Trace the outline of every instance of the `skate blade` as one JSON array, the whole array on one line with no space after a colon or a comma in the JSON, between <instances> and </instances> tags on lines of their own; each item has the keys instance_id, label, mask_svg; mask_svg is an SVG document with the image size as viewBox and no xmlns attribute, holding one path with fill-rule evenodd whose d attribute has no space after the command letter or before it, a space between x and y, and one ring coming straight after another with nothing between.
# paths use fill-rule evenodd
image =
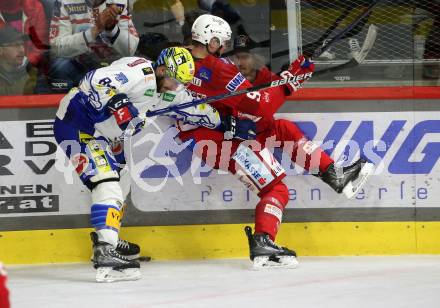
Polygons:
<instances>
[{"instance_id":1,"label":"skate blade","mask_svg":"<svg viewBox=\"0 0 440 308\"><path fill-rule=\"evenodd\" d=\"M270 259L269 256L258 256L260 257L255 257L253 261L253 270L260 270L270 268L283 268L292 269L296 268L299 264L298 260L293 256L279 256L276 261Z\"/></svg>"},{"instance_id":2,"label":"skate blade","mask_svg":"<svg viewBox=\"0 0 440 308\"><path fill-rule=\"evenodd\" d=\"M129 260L136 260L140 258L140 254L135 254L131 255L122 255Z\"/></svg>"},{"instance_id":3,"label":"skate blade","mask_svg":"<svg viewBox=\"0 0 440 308\"><path fill-rule=\"evenodd\" d=\"M122 255L129 260L136 260L140 259L140 254L136 254L132 255ZM91 258L90 256L90 260L91 262L95 261L92 259L94 259L94 255L92 254Z\"/></svg>"},{"instance_id":4,"label":"skate blade","mask_svg":"<svg viewBox=\"0 0 440 308\"><path fill-rule=\"evenodd\" d=\"M114 270L112 267L102 267L97 269L96 277L96 281L100 283L104 282L108 283L109 282L126 281L130 281L137 280L141 278L141 273L139 269L140 268L130 268L118 270Z\"/></svg>"},{"instance_id":5,"label":"skate blade","mask_svg":"<svg viewBox=\"0 0 440 308\"><path fill-rule=\"evenodd\" d=\"M344 188L343 190L343 194L345 195L347 199L350 199L357 195L357 194L367 181L369 177L373 174L375 168L374 164L370 163L365 163L360 172L359 173L359 177L354 181L349 182Z\"/></svg>"}]
</instances>

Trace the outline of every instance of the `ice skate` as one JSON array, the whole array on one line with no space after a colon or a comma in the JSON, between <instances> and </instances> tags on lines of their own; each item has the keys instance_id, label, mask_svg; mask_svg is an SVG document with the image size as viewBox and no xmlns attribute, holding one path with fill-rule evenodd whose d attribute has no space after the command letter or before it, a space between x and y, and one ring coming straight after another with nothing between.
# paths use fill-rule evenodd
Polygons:
<instances>
[{"instance_id":1,"label":"ice skate","mask_svg":"<svg viewBox=\"0 0 440 308\"><path fill-rule=\"evenodd\" d=\"M97 271L96 276L96 282L109 282L133 280L137 280L141 278L140 265L137 260L130 260L118 253L114 247L107 243L98 241L98 237L96 233L92 231L91 236L93 243L93 249L94 255L93 259L94 267Z\"/></svg>"},{"instance_id":2,"label":"ice skate","mask_svg":"<svg viewBox=\"0 0 440 308\"><path fill-rule=\"evenodd\" d=\"M140 256L140 249L139 245L120 239L118 239L118 241L117 246L115 250L121 255L130 260L134 260L139 258Z\"/></svg>"},{"instance_id":3,"label":"ice skate","mask_svg":"<svg viewBox=\"0 0 440 308\"><path fill-rule=\"evenodd\" d=\"M139 259L140 255L140 249L139 245L120 239L118 239L117 246L115 250L121 255L126 258L130 260L135 260ZM91 260L93 263L93 255L92 253ZM94 233L96 232L91 232Z\"/></svg>"},{"instance_id":4,"label":"ice skate","mask_svg":"<svg viewBox=\"0 0 440 308\"><path fill-rule=\"evenodd\" d=\"M355 196L367 181L369 177L374 171L374 165L362 159L360 159L350 166L346 167L339 168L335 168L334 164L330 165L326 172L318 174L318 176L338 193L342 193L349 199Z\"/></svg>"},{"instance_id":5,"label":"ice skate","mask_svg":"<svg viewBox=\"0 0 440 308\"><path fill-rule=\"evenodd\" d=\"M285 247L280 247L275 244L270 238L268 234L252 234L252 228L248 226L245 227L245 232L248 238L250 253L250 258L253 262L253 269L258 270L265 268L270 268L274 267L283 268L296 268L298 265L295 252Z\"/></svg>"}]
</instances>

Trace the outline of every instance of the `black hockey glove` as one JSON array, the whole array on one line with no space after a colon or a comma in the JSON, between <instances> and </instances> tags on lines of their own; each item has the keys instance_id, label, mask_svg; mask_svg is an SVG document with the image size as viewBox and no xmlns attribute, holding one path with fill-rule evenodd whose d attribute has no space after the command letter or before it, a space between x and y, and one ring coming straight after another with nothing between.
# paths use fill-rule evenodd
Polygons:
<instances>
[{"instance_id":1,"label":"black hockey glove","mask_svg":"<svg viewBox=\"0 0 440 308\"><path fill-rule=\"evenodd\" d=\"M247 119L240 119L233 116L229 115L222 118L221 124L219 129L224 132L224 136L225 140L230 140L234 138L241 140L256 140L256 124L254 121Z\"/></svg>"}]
</instances>

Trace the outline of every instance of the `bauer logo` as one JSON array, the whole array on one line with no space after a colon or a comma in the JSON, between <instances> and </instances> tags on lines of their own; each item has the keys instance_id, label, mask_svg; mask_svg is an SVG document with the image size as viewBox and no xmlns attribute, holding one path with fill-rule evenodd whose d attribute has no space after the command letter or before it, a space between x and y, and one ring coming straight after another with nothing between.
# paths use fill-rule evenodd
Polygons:
<instances>
[{"instance_id":1,"label":"bauer logo","mask_svg":"<svg viewBox=\"0 0 440 308\"><path fill-rule=\"evenodd\" d=\"M34 185L30 184L28 185L18 185L0 186L0 214L24 213L47 212L59 212L59 196L51 194L52 192L52 184L40 185L41 184Z\"/></svg>"}]
</instances>

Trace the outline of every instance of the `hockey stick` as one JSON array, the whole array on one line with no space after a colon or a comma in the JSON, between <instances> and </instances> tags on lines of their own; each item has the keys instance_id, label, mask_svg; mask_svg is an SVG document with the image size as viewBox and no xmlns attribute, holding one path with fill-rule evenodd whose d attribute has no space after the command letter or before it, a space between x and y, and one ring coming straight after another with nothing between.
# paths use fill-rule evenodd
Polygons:
<instances>
[{"instance_id":1,"label":"hockey stick","mask_svg":"<svg viewBox=\"0 0 440 308\"><path fill-rule=\"evenodd\" d=\"M349 15L353 8L353 2L352 4L345 8L345 9L342 13L334 22L320 37L315 43L308 44L304 46L303 45L303 50L310 50L310 49L314 50L319 46L323 44L323 43L345 18ZM290 54L288 49L286 54Z\"/></svg>"},{"instance_id":2,"label":"hockey stick","mask_svg":"<svg viewBox=\"0 0 440 308\"><path fill-rule=\"evenodd\" d=\"M368 7L366 7L363 11L354 21L338 34L327 42L327 44L322 44L328 37L327 32L331 33L337 26L336 22L316 41L312 43L305 45L303 49L303 53L305 56L314 57L316 58L329 48L334 42L344 38L348 33L355 29L362 20L369 16L369 15L374 8L381 0L373 1ZM272 54L271 57L276 58L289 54L290 50L284 50ZM348 7L338 18L339 22L348 16Z\"/></svg>"},{"instance_id":3,"label":"hockey stick","mask_svg":"<svg viewBox=\"0 0 440 308\"><path fill-rule=\"evenodd\" d=\"M192 101L168 107L147 112L146 115L147 117L151 117L160 115L199 105L212 103L221 100L245 94L252 92L258 91L269 88L276 87L283 85L287 83L293 83L299 80L307 79L312 77L312 73L308 73L283 79L276 80L259 85L243 89L238 91L230 92Z\"/></svg>"},{"instance_id":4,"label":"hockey stick","mask_svg":"<svg viewBox=\"0 0 440 308\"><path fill-rule=\"evenodd\" d=\"M175 18L172 18L164 21L158 22L145 22L142 24L146 27L150 28L165 24L175 21Z\"/></svg>"},{"instance_id":5,"label":"hockey stick","mask_svg":"<svg viewBox=\"0 0 440 308\"><path fill-rule=\"evenodd\" d=\"M345 35L351 31L356 28L356 27L364 18L368 16L373 9L381 0L378 0L369 5L369 6L360 16L345 29L328 41L328 43L324 45L319 46L313 53L313 54L310 56L315 58L318 57L325 51L333 44L341 39L345 37ZM307 56L306 52L304 55Z\"/></svg>"},{"instance_id":6,"label":"hockey stick","mask_svg":"<svg viewBox=\"0 0 440 308\"><path fill-rule=\"evenodd\" d=\"M372 24L369 27L365 40L360 51L355 53L352 59L347 62L340 65L328 68L315 72L313 76L320 76L324 74L341 70L355 67L363 63L368 54L372 48L376 40L378 27Z\"/></svg>"}]
</instances>

